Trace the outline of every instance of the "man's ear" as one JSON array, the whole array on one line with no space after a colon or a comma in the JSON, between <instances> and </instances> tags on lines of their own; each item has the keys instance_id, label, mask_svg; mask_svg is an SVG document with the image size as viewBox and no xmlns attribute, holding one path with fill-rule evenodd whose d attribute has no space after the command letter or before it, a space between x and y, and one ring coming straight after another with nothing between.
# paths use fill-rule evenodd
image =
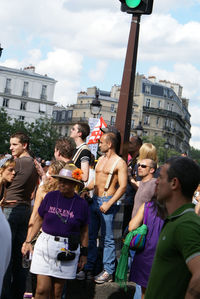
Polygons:
<instances>
[{"instance_id":1,"label":"man's ear","mask_svg":"<svg viewBox=\"0 0 200 299\"><path fill-rule=\"evenodd\" d=\"M27 150L28 144L29 143L24 143L23 146L24 150Z\"/></svg>"},{"instance_id":2,"label":"man's ear","mask_svg":"<svg viewBox=\"0 0 200 299\"><path fill-rule=\"evenodd\" d=\"M82 138L82 132L78 132L79 137Z\"/></svg>"},{"instance_id":3,"label":"man's ear","mask_svg":"<svg viewBox=\"0 0 200 299\"><path fill-rule=\"evenodd\" d=\"M154 168L150 168L150 172L151 174L155 173L155 169Z\"/></svg>"},{"instance_id":4,"label":"man's ear","mask_svg":"<svg viewBox=\"0 0 200 299\"><path fill-rule=\"evenodd\" d=\"M171 182L171 186L173 190L175 190L179 188L180 187L180 183L177 177L173 177L175 178L172 178Z\"/></svg>"}]
</instances>

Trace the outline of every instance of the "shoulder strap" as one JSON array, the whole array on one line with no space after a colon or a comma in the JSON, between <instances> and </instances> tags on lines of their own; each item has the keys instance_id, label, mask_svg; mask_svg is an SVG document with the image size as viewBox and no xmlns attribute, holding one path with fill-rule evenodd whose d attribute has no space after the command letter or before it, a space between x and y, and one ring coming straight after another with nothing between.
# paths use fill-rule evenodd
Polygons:
<instances>
[{"instance_id":1,"label":"shoulder strap","mask_svg":"<svg viewBox=\"0 0 200 299\"><path fill-rule=\"evenodd\" d=\"M104 194L108 189L109 188L113 173L115 168L117 164L121 158L122 157L118 157L115 161L108 175L108 176L105 187L104 188L105 192L104 190Z\"/></svg>"},{"instance_id":2,"label":"shoulder strap","mask_svg":"<svg viewBox=\"0 0 200 299\"><path fill-rule=\"evenodd\" d=\"M75 164L76 163L79 156L84 149L88 149L89 151L89 147L85 144L83 144L83 145L79 147L79 148L72 159L72 160L74 163Z\"/></svg>"}]
</instances>

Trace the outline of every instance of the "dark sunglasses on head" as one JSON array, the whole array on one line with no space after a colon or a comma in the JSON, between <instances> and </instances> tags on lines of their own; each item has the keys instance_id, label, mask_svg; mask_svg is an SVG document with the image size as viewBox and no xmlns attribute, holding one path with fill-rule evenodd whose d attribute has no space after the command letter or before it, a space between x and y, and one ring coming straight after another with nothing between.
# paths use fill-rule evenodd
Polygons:
<instances>
[{"instance_id":1,"label":"dark sunglasses on head","mask_svg":"<svg viewBox=\"0 0 200 299\"><path fill-rule=\"evenodd\" d=\"M138 163L138 165L137 163L138 167L145 168L150 167L150 166Z\"/></svg>"}]
</instances>

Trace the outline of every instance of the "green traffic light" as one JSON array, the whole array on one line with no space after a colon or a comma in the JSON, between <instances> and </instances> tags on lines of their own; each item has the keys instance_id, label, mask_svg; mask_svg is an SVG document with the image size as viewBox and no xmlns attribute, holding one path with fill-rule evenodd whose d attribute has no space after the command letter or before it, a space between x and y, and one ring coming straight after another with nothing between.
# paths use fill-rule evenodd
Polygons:
<instances>
[{"instance_id":1,"label":"green traffic light","mask_svg":"<svg viewBox=\"0 0 200 299\"><path fill-rule=\"evenodd\" d=\"M136 7L140 4L142 0L125 0L127 6L131 8L135 8Z\"/></svg>"}]
</instances>

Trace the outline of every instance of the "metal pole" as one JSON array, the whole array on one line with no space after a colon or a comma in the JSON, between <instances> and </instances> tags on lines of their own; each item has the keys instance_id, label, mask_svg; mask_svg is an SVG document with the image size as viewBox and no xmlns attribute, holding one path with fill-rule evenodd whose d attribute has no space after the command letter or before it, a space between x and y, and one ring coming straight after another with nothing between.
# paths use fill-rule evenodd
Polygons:
<instances>
[{"instance_id":1,"label":"metal pole","mask_svg":"<svg viewBox=\"0 0 200 299\"><path fill-rule=\"evenodd\" d=\"M140 16L132 16L131 26L130 31L128 44L125 62L122 81L117 113L116 120L116 128L120 131L121 135L121 152L122 156L126 161L128 154L128 146L126 146L129 140L131 124L132 108L133 103L134 87L135 80L136 64L137 58L138 42L139 36L140 20Z\"/></svg>"}]
</instances>

